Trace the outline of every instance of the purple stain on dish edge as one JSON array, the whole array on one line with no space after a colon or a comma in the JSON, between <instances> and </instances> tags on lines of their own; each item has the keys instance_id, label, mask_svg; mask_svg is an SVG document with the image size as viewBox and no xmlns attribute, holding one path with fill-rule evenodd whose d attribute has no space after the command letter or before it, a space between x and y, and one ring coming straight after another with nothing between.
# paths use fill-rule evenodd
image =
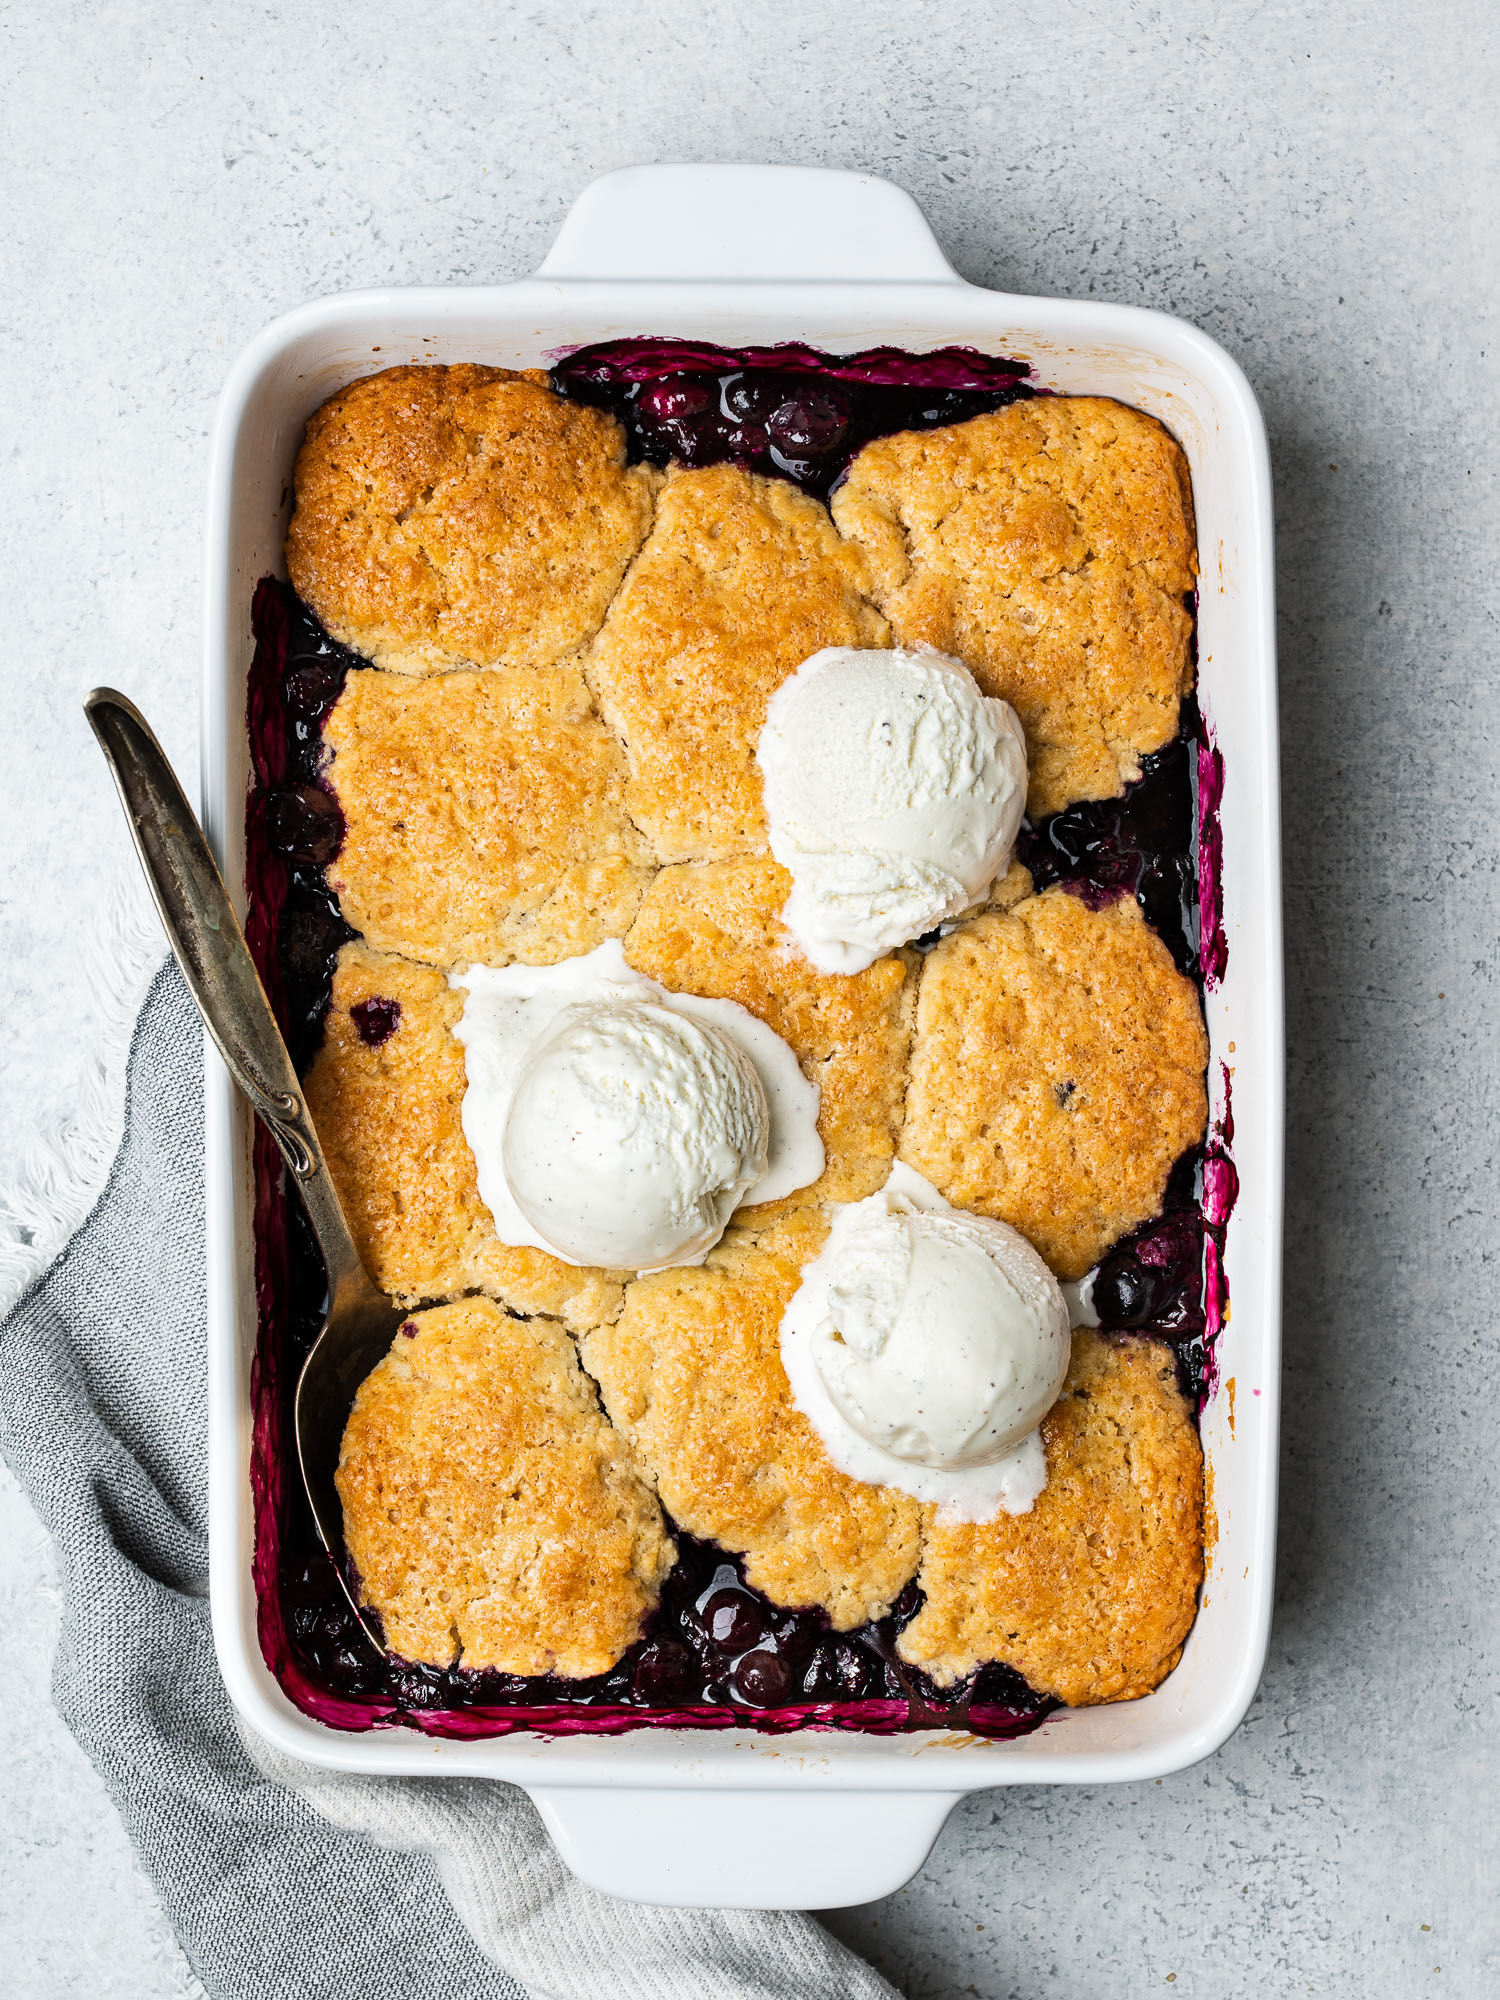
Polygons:
<instances>
[{"instance_id":1,"label":"purple stain on dish edge","mask_svg":"<svg viewBox=\"0 0 1500 2000\"><path fill-rule=\"evenodd\" d=\"M315 1535L299 1482L285 1478L289 1388L325 1308L321 1262L271 1142L256 1128L255 1270L262 1333L252 1370L255 1579L262 1652L289 1696L308 1713L343 1730L405 1724L437 1737L485 1737L527 1728L562 1734L654 1727L852 1728L878 1734L938 1726L1005 1738L1035 1729L1055 1707L1002 1664L983 1668L965 1687L943 1692L899 1660L894 1640L921 1600L914 1584L881 1624L836 1636L821 1613L781 1611L750 1588L732 1558L675 1530L681 1554L647 1630L611 1673L581 1684L391 1662L369 1648ZM833 358L799 346L738 350L640 339L571 353L553 371L558 390L620 414L635 457L713 464L732 457L825 496L862 444L888 431L962 420L1032 394L1023 365L957 348L912 358L890 348ZM322 727L348 672L369 664L333 641L287 586L267 577L256 590L253 623L257 644L246 703L256 784L247 806L248 936L301 1068L317 1050L336 953L350 936L322 874L342 835L342 816L324 778ZM1211 940L1203 971L1222 978L1218 826L1223 764L1190 702L1178 740L1151 760L1107 826L1060 815L1023 835L1049 849L1048 877L1101 904L1134 893L1184 969L1199 977L1199 937ZM1154 1286L1145 1319L1105 1330L1161 1333L1176 1342L1185 1382L1201 1402L1213 1384L1213 1341L1223 1321L1222 1230L1233 1200L1232 1120L1173 1174L1182 1201L1131 1239L1134 1279ZM711 1604L724 1637L711 1634L701 1614Z\"/></svg>"},{"instance_id":2,"label":"purple stain on dish edge","mask_svg":"<svg viewBox=\"0 0 1500 2000\"><path fill-rule=\"evenodd\" d=\"M822 383L837 381L881 388L985 392L1027 384L1031 371L1026 363L974 349L950 346L920 355L888 346L836 356L797 342L734 349L666 337L639 336L551 352L555 382L566 393L573 393L575 383L657 382L687 373L723 375L741 371L763 371L813 377Z\"/></svg>"},{"instance_id":3,"label":"purple stain on dish edge","mask_svg":"<svg viewBox=\"0 0 1500 2000\"><path fill-rule=\"evenodd\" d=\"M1218 1340L1229 1315L1229 1291L1224 1259L1226 1229L1239 1195L1239 1177L1231 1154L1234 1132L1231 1073L1227 1065L1220 1062L1220 1105L1205 1149L1201 1180L1205 1233L1204 1288L1205 1314L1203 1385L1199 1403L1200 1410L1218 1383Z\"/></svg>"},{"instance_id":4,"label":"purple stain on dish edge","mask_svg":"<svg viewBox=\"0 0 1500 2000\"><path fill-rule=\"evenodd\" d=\"M1222 830L1221 815L1224 787L1224 762L1206 720L1196 746L1196 785L1197 885L1199 912L1200 956L1204 989L1212 991L1221 984L1227 969L1228 949L1222 915Z\"/></svg>"}]
</instances>

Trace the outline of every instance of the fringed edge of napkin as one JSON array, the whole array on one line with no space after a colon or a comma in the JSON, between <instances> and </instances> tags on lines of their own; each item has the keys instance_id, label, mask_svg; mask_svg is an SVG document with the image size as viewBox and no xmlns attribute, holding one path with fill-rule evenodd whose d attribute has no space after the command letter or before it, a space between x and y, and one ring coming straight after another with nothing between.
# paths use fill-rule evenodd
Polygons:
<instances>
[{"instance_id":1,"label":"fringed edge of napkin","mask_svg":"<svg viewBox=\"0 0 1500 2000\"><path fill-rule=\"evenodd\" d=\"M142 875L133 868L118 875L106 892L102 914L84 954L84 976L95 1045L84 1053L68 1108L53 1124L40 1124L25 1138L16 1179L0 1191L0 1317L53 1261L92 1209L103 1190L123 1134L126 1070L136 1018L168 948Z\"/></svg>"}]
</instances>

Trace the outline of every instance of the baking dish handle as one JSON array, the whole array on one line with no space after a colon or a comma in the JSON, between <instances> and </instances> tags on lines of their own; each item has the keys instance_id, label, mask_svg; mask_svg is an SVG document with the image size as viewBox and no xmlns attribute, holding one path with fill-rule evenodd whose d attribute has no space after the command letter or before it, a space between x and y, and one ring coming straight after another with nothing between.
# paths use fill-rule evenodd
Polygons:
<instances>
[{"instance_id":1,"label":"baking dish handle","mask_svg":"<svg viewBox=\"0 0 1500 2000\"><path fill-rule=\"evenodd\" d=\"M623 1785L618 1788L527 1787L565 1863L587 1884L612 1896L679 1907L827 1909L875 1900L897 1890L921 1868L958 1796L946 1793L861 1792L813 1789L792 1791L644 1790Z\"/></svg>"},{"instance_id":2,"label":"baking dish handle","mask_svg":"<svg viewBox=\"0 0 1500 2000\"><path fill-rule=\"evenodd\" d=\"M627 168L597 178L579 195L538 275L542 279L577 281L869 282L961 285L917 204L904 190L878 177L846 171L767 165L685 164Z\"/></svg>"}]
</instances>

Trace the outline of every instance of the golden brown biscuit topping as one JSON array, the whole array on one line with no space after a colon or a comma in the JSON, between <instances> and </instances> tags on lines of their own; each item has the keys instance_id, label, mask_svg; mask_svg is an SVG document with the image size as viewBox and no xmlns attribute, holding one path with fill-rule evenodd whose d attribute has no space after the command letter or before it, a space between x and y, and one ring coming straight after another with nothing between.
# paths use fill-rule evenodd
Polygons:
<instances>
[{"instance_id":1,"label":"golden brown biscuit topping","mask_svg":"<svg viewBox=\"0 0 1500 2000\"><path fill-rule=\"evenodd\" d=\"M554 394L542 373L465 365L397 367L352 383L311 416L295 470L295 509L287 539L287 566L294 586L334 636L390 671L420 675L462 666L546 666L571 654L592 638L628 564L648 530L657 472L625 464L625 436L612 417Z\"/></svg>"},{"instance_id":2,"label":"golden brown biscuit topping","mask_svg":"<svg viewBox=\"0 0 1500 2000\"><path fill-rule=\"evenodd\" d=\"M632 1467L622 1440L603 1417L567 1333L552 1320L516 1320L485 1299L466 1299L419 1314L402 1327L386 1356L360 1386L345 1433L337 1477L347 1540L365 1602L381 1614L388 1644L401 1657L438 1666L579 1678L606 1672L637 1637L675 1556L655 1501Z\"/></svg>"},{"instance_id":3,"label":"golden brown biscuit topping","mask_svg":"<svg viewBox=\"0 0 1500 2000\"><path fill-rule=\"evenodd\" d=\"M900 1154L956 1205L1004 1220L1027 1236L1061 1278L1080 1279L1120 1236L1158 1212L1175 1159L1204 1135L1207 1113L1204 1073L1208 1050L1199 997L1131 899L1094 912L1069 891L1055 888L963 925L931 951L922 973Z\"/></svg>"},{"instance_id":4,"label":"golden brown biscuit topping","mask_svg":"<svg viewBox=\"0 0 1500 2000\"><path fill-rule=\"evenodd\" d=\"M1192 1416L1177 1381L1175 1357L1167 1344L1132 1337L1118 1340L1080 1329L1063 1394L1042 1426L1049 1481L1030 1512L982 1523L945 1525L928 1510L923 1526L922 1608L897 1641L901 1657L949 1686L986 1661L1005 1661L1035 1688L1073 1706L1130 1699L1151 1691L1175 1665L1194 1617L1203 1573L1203 1459Z\"/></svg>"},{"instance_id":5,"label":"golden brown biscuit topping","mask_svg":"<svg viewBox=\"0 0 1500 2000\"><path fill-rule=\"evenodd\" d=\"M576 667L456 672L417 682L377 672L351 673L323 732L335 755L328 777L347 822L343 845L326 872L346 918L374 947L447 968L465 962L546 964L590 950L629 928L649 876L649 855L624 810L625 763L615 738L592 711L588 690Z\"/></svg>"},{"instance_id":6,"label":"golden brown biscuit topping","mask_svg":"<svg viewBox=\"0 0 1500 2000\"><path fill-rule=\"evenodd\" d=\"M1183 601L1197 574L1190 483L1181 448L1153 418L1105 398L1044 396L945 429L897 434L864 447L831 504L839 528L867 552L875 596L901 645L929 643L966 661L985 692L1010 701L1026 729L1030 762L1028 809L1034 819L1077 800L1116 796L1139 773L1141 756L1166 744L1177 731L1179 698L1191 688L1191 616Z\"/></svg>"},{"instance_id":7,"label":"golden brown biscuit topping","mask_svg":"<svg viewBox=\"0 0 1500 2000\"><path fill-rule=\"evenodd\" d=\"M828 1156L824 1176L791 1200L856 1200L875 1191L888 1175L900 1119L915 989L915 954L891 954L854 976L818 973L809 965L777 917L791 880L771 859L744 859L665 869L656 877L624 946L629 963L676 991L737 1001L786 1040L821 1096L818 1125Z\"/></svg>"},{"instance_id":8,"label":"golden brown biscuit topping","mask_svg":"<svg viewBox=\"0 0 1500 2000\"><path fill-rule=\"evenodd\" d=\"M599 1384L607 1412L629 1440L675 1522L744 1556L748 1581L780 1606L821 1606L839 1631L884 1616L915 1569L918 1555L918 1504L897 1491L860 1484L836 1470L808 1421L794 1405L779 1354L780 1318L825 1230L817 1211L801 1210L765 1229L734 1226L704 1267L658 1273L629 1283L620 1320L584 1337L584 1362Z\"/></svg>"},{"instance_id":9,"label":"golden brown biscuit topping","mask_svg":"<svg viewBox=\"0 0 1500 2000\"><path fill-rule=\"evenodd\" d=\"M864 598L865 565L857 549L840 541L824 507L786 483L723 465L697 471L671 470L658 498L655 523L584 664L605 716L621 733L630 759L629 809L665 862L704 859L765 850L766 836L754 750L772 691L810 655L827 646L877 646L889 643L885 620Z\"/></svg>"}]
</instances>

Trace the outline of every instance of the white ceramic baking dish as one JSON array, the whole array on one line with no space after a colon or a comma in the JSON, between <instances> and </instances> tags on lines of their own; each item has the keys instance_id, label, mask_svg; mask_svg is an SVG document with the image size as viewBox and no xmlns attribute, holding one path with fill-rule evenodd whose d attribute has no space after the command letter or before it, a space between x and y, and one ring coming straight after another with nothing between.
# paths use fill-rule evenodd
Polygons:
<instances>
[{"instance_id":1,"label":"white ceramic baking dish","mask_svg":"<svg viewBox=\"0 0 1500 2000\"><path fill-rule=\"evenodd\" d=\"M346 1735L305 1717L284 1697L258 1652L251 1568L250 1369L255 1340L248 1111L209 1056L207 1122L212 1611L220 1667L236 1707L259 1734L306 1763L358 1772L503 1778L528 1789L571 1867L613 1894L677 1904L830 1907L880 1897L913 1874L961 1794L1007 1784L1141 1782L1205 1758L1239 1725L1256 1688L1267 1644L1273 1573L1279 1349L1283 1067L1271 502L1264 426L1245 376L1212 340L1177 319L1126 307L1012 296L971 286L951 271L914 202L895 186L866 176L790 168L668 166L613 173L585 190L535 278L495 287L368 292L310 305L273 322L240 357L223 392L213 438L207 544L203 799L207 829L237 898L243 892L249 608L256 578L281 568L291 469L306 416L349 379L406 360L536 366L563 348L632 333L692 337L733 345L799 339L829 350L962 344L1028 360L1045 387L1117 397L1159 416L1183 443L1192 468L1201 559L1201 690L1228 773L1221 816L1228 975L1207 1002L1216 1098L1231 1074L1239 1197L1226 1240L1232 1315L1219 1351L1220 1383L1202 1422L1218 1528L1200 1613L1177 1670L1146 1700L1057 1714L1031 1735L1007 1743L936 1732L881 1738L845 1733L633 1732L623 1736L437 1741L401 1729Z\"/></svg>"}]
</instances>

